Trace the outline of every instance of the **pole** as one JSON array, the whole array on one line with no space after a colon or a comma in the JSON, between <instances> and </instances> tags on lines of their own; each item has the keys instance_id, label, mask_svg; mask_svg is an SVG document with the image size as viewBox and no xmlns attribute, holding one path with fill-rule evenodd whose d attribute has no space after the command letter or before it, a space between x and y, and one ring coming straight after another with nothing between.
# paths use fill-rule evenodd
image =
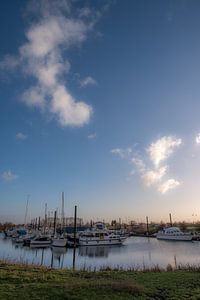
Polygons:
<instances>
[{"instance_id":1,"label":"pole","mask_svg":"<svg viewBox=\"0 0 200 300\"><path fill-rule=\"evenodd\" d=\"M73 270L75 270L75 263L76 249L76 235L77 227L76 229L77 225L76 227L77 219L77 206L75 206L74 217L74 243L73 258Z\"/></svg>"},{"instance_id":2,"label":"pole","mask_svg":"<svg viewBox=\"0 0 200 300\"><path fill-rule=\"evenodd\" d=\"M170 220L170 225L172 228L172 218L171 213L169 214Z\"/></svg>"},{"instance_id":3,"label":"pole","mask_svg":"<svg viewBox=\"0 0 200 300\"><path fill-rule=\"evenodd\" d=\"M45 214L44 227L44 233L45 235L47 224L47 203L45 203Z\"/></svg>"},{"instance_id":4,"label":"pole","mask_svg":"<svg viewBox=\"0 0 200 300\"><path fill-rule=\"evenodd\" d=\"M77 224L77 206L75 206L74 217L74 247L76 247L76 238Z\"/></svg>"},{"instance_id":5,"label":"pole","mask_svg":"<svg viewBox=\"0 0 200 300\"><path fill-rule=\"evenodd\" d=\"M26 209L25 211L24 224L25 227L27 220L28 207L29 199L30 195L27 195Z\"/></svg>"},{"instance_id":6,"label":"pole","mask_svg":"<svg viewBox=\"0 0 200 300\"><path fill-rule=\"evenodd\" d=\"M62 219L62 222L61 220L62 224L62 228L64 228L65 223L64 225L65 222L64 221L64 216L65 218L64 213L64 192L62 192L62 217L61 215Z\"/></svg>"},{"instance_id":7,"label":"pole","mask_svg":"<svg viewBox=\"0 0 200 300\"><path fill-rule=\"evenodd\" d=\"M57 211L55 209L54 214L54 237L56 233L56 221L57 215Z\"/></svg>"},{"instance_id":8,"label":"pole","mask_svg":"<svg viewBox=\"0 0 200 300\"><path fill-rule=\"evenodd\" d=\"M38 231L40 228L40 217L39 215L38 224Z\"/></svg>"},{"instance_id":9,"label":"pole","mask_svg":"<svg viewBox=\"0 0 200 300\"><path fill-rule=\"evenodd\" d=\"M146 216L146 220L147 230L147 235L149 235L149 227L148 216Z\"/></svg>"}]
</instances>

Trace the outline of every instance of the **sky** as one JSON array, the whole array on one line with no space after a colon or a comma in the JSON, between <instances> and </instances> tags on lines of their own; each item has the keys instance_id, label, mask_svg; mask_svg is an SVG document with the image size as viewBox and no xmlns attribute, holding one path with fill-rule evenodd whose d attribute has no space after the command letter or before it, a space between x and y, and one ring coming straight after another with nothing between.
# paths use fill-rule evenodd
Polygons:
<instances>
[{"instance_id":1,"label":"sky","mask_svg":"<svg viewBox=\"0 0 200 300\"><path fill-rule=\"evenodd\" d=\"M200 83L200 2L193 0L142 1L129 0L41 1L9 0L0 2L0 36L1 40L0 55L0 134L1 138L0 155L0 222L9 221L20 222L24 220L27 197L29 198L28 216L29 220L44 215L44 207L47 202L49 212L61 207L61 192L65 191L65 216L73 216L74 205L78 205L78 216L86 220L108 220L116 219L142 221L148 216L150 221L168 221L170 212L174 220L200 221L200 190L199 186L200 170Z\"/></svg>"}]
</instances>

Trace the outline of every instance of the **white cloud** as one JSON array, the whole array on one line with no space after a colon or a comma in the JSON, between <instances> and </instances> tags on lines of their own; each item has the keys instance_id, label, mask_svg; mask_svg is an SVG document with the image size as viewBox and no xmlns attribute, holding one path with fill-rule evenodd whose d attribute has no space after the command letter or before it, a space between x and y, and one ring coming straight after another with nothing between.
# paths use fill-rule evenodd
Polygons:
<instances>
[{"instance_id":1,"label":"white cloud","mask_svg":"<svg viewBox=\"0 0 200 300\"><path fill-rule=\"evenodd\" d=\"M88 139L95 139L97 137L96 133L93 133L88 135Z\"/></svg>"},{"instance_id":2,"label":"white cloud","mask_svg":"<svg viewBox=\"0 0 200 300\"><path fill-rule=\"evenodd\" d=\"M153 162L156 167L158 167L161 161L165 160L174 152L174 148L175 148L181 145L182 141L180 138L178 138L171 136L163 136L162 138L157 140L156 142L151 144L149 148L147 150L148 153L152 162Z\"/></svg>"},{"instance_id":3,"label":"white cloud","mask_svg":"<svg viewBox=\"0 0 200 300\"><path fill-rule=\"evenodd\" d=\"M36 87L32 87L24 92L21 98L21 101L25 103L27 106L32 107L36 107L40 109L40 110L44 110L46 106L45 94L42 88L38 86L34 86Z\"/></svg>"},{"instance_id":4,"label":"white cloud","mask_svg":"<svg viewBox=\"0 0 200 300\"><path fill-rule=\"evenodd\" d=\"M162 194L166 193L167 191L176 187L181 183L173 178L167 179L169 171L169 167L165 162L165 165L161 165L161 162L166 161L169 157L174 151L176 146L177 147L180 145L182 141L172 136L165 136L160 139L150 145L150 146L147 150L147 157L142 157L131 148L124 149L118 148L112 149L111 152L112 153L119 156L123 159L125 158L129 160L129 161L135 168L130 171L129 176L130 177L134 175L136 169L145 187L153 187ZM151 166L153 161L153 167Z\"/></svg>"},{"instance_id":5,"label":"white cloud","mask_svg":"<svg viewBox=\"0 0 200 300\"><path fill-rule=\"evenodd\" d=\"M80 17L89 17L90 16L92 12L90 8L88 7L84 7L80 9L79 14Z\"/></svg>"},{"instance_id":6,"label":"white cloud","mask_svg":"<svg viewBox=\"0 0 200 300\"><path fill-rule=\"evenodd\" d=\"M17 57L16 57L9 55L5 55L4 59L1 61L0 62L0 69L3 70L12 70L19 66L20 62L20 59Z\"/></svg>"},{"instance_id":7,"label":"white cloud","mask_svg":"<svg viewBox=\"0 0 200 300\"><path fill-rule=\"evenodd\" d=\"M112 148L111 153L119 156L122 158L128 158L132 152L132 149L130 148L124 149L118 148L114 148L116 149L113 149Z\"/></svg>"},{"instance_id":8,"label":"white cloud","mask_svg":"<svg viewBox=\"0 0 200 300\"><path fill-rule=\"evenodd\" d=\"M144 173L142 176L142 180L145 186L149 187L156 184L161 181L161 180L164 176L165 175L167 170L167 166L164 166L162 167L155 171L156 170L149 170L145 172Z\"/></svg>"},{"instance_id":9,"label":"white cloud","mask_svg":"<svg viewBox=\"0 0 200 300\"><path fill-rule=\"evenodd\" d=\"M198 133L195 139L196 143L199 144L200 144L200 133Z\"/></svg>"},{"instance_id":10,"label":"white cloud","mask_svg":"<svg viewBox=\"0 0 200 300\"><path fill-rule=\"evenodd\" d=\"M96 85L97 84L96 80L89 76L88 77L81 79L80 82L81 87L85 87L91 85Z\"/></svg>"},{"instance_id":11,"label":"white cloud","mask_svg":"<svg viewBox=\"0 0 200 300\"><path fill-rule=\"evenodd\" d=\"M6 181L12 181L16 179L17 179L18 176L10 171L11 170L6 170L8 171L4 171L2 174L2 178Z\"/></svg>"},{"instance_id":12,"label":"white cloud","mask_svg":"<svg viewBox=\"0 0 200 300\"><path fill-rule=\"evenodd\" d=\"M26 32L26 36L27 42L19 48L19 53L18 60L9 56L0 63L3 67L16 66L20 60L20 65L26 75L31 76L36 79L36 84L28 88L22 95L21 100L28 106L37 108L47 113L51 113L62 126L81 126L88 123L92 114L92 107L84 102L74 98L65 84L63 73L69 73L70 64L67 60L63 58L63 51L67 51L71 46L79 46L86 40L88 32L92 29L92 23L87 22L82 20L64 16L63 11L69 11L70 7L65 1L56 1L57 5L56 10L52 9L54 6L54 1L42 1L41 5L36 5L40 16L39 21L31 25ZM87 77L82 83L83 86L96 83L92 77ZM30 8L33 10L33 6Z\"/></svg>"},{"instance_id":13,"label":"white cloud","mask_svg":"<svg viewBox=\"0 0 200 300\"><path fill-rule=\"evenodd\" d=\"M168 190L173 189L180 185L181 183L178 181L172 178L170 179L169 179L164 182L160 185L159 184L158 190L160 193L165 194Z\"/></svg>"},{"instance_id":14,"label":"white cloud","mask_svg":"<svg viewBox=\"0 0 200 300\"><path fill-rule=\"evenodd\" d=\"M16 135L16 139L19 140L23 140L27 139L27 135L23 134L22 132L18 132Z\"/></svg>"},{"instance_id":15,"label":"white cloud","mask_svg":"<svg viewBox=\"0 0 200 300\"><path fill-rule=\"evenodd\" d=\"M60 124L64 126L68 125L75 126L80 126L89 122L90 116L92 113L92 107L91 107L83 102L75 102L74 98L73 98L65 87L61 85L62 86L57 86L57 87L53 93L52 97L51 108L50 107L51 112L55 114Z\"/></svg>"},{"instance_id":16,"label":"white cloud","mask_svg":"<svg viewBox=\"0 0 200 300\"><path fill-rule=\"evenodd\" d=\"M140 174L144 174L144 173L146 169L146 167L144 162L138 155L133 157L132 157L131 161L136 167Z\"/></svg>"}]
</instances>

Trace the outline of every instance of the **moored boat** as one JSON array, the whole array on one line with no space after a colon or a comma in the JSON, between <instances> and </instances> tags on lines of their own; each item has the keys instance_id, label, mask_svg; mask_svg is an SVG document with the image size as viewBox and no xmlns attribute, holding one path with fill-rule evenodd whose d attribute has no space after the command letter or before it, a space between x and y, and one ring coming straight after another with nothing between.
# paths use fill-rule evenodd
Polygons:
<instances>
[{"instance_id":1,"label":"moored boat","mask_svg":"<svg viewBox=\"0 0 200 300\"><path fill-rule=\"evenodd\" d=\"M82 246L88 246L117 245L121 245L126 239L127 238L123 235L112 233L110 233L108 229L106 227L102 222L98 222L90 229L85 231L79 235L79 245Z\"/></svg>"},{"instance_id":2,"label":"moored boat","mask_svg":"<svg viewBox=\"0 0 200 300\"><path fill-rule=\"evenodd\" d=\"M182 241L192 241L193 235L191 233L187 233L183 232L177 227L166 227L168 228L163 228L163 230L159 231L158 232L156 236L157 239L160 240L165 240Z\"/></svg>"},{"instance_id":3,"label":"moored boat","mask_svg":"<svg viewBox=\"0 0 200 300\"><path fill-rule=\"evenodd\" d=\"M37 236L30 241L30 246L41 246L41 247L43 246L50 245L52 241L50 236L40 235L42 236Z\"/></svg>"},{"instance_id":4,"label":"moored boat","mask_svg":"<svg viewBox=\"0 0 200 300\"><path fill-rule=\"evenodd\" d=\"M67 243L67 238L60 236L62 237L56 237L52 239L52 246L57 247L66 247Z\"/></svg>"}]
</instances>

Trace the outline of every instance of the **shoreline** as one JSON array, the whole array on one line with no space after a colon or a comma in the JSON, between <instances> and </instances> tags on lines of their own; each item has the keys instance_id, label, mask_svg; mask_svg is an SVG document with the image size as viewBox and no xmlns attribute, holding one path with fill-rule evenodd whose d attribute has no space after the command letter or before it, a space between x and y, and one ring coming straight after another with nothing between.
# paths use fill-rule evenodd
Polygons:
<instances>
[{"instance_id":1,"label":"shoreline","mask_svg":"<svg viewBox=\"0 0 200 300\"><path fill-rule=\"evenodd\" d=\"M169 267L165 270L157 268L140 271L127 270L117 269L113 270L106 268L99 271L88 271L84 270L80 271L67 269L60 270L42 266L13 263L5 261L0 261L0 299L82 299L164 299L200 299L200 267L190 266L185 266L185 269L172 269Z\"/></svg>"}]
</instances>

